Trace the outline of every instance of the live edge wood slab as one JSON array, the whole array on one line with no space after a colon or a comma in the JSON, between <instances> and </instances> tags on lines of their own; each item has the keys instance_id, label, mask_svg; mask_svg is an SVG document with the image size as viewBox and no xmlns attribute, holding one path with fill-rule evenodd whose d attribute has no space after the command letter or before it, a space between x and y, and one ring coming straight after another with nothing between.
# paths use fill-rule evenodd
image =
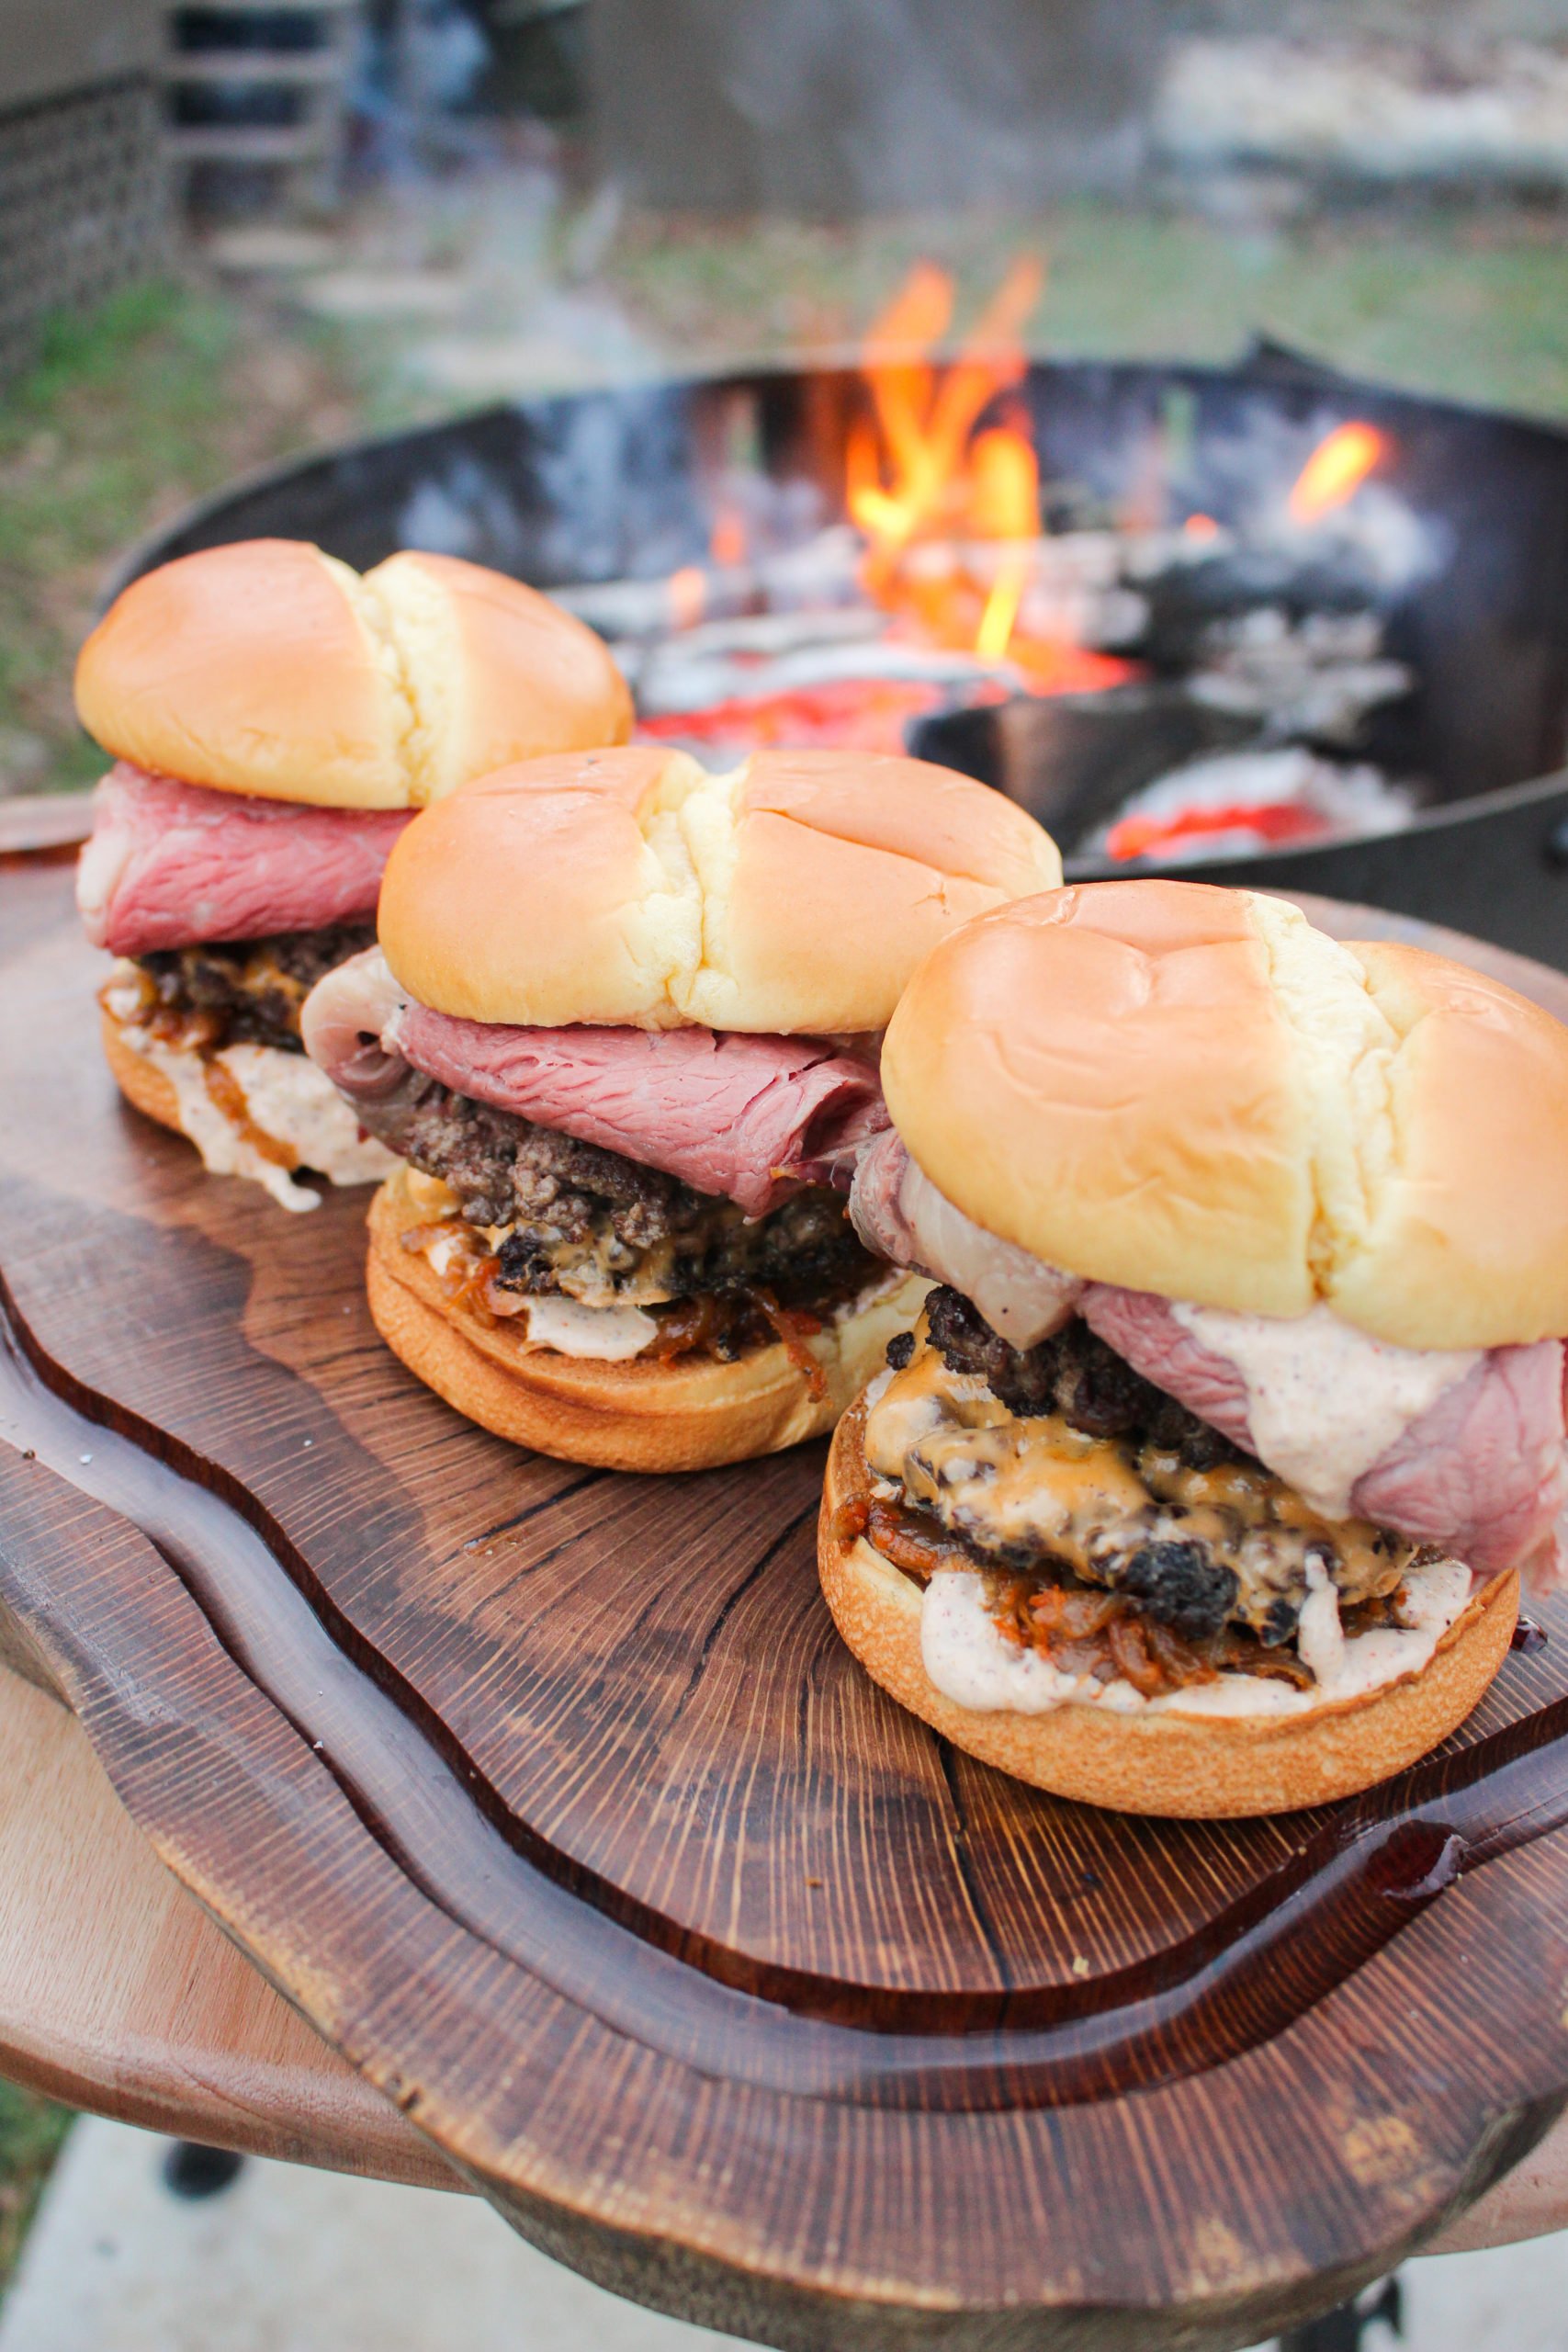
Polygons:
<instances>
[{"instance_id":1,"label":"live edge wood slab","mask_svg":"<svg viewBox=\"0 0 1568 2352\"><path fill-rule=\"evenodd\" d=\"M883 1698L838 1644L816 1588L812 1544L822 1448L703 1477L626 1479L525 1455L462 1423L378 1344L361 1299L363 1195L291 1217L121 1106L97 1055L93 992L101 967L76 934L63 859L17 854L0 866L0 1625L8 1659L65 1695L152 1845L271 1980L526 2235L621 2293L782 2346L1242 2346L1337 2299L1433 2235L1533 2146L1568 2098L1568 1607L1536 1608L1549 1643L1512 1657L1478 1715L1438 1758L1369 1799L1323 1813L1235 1826L1150 1824L1054 1803L951 1751ZM1337 930L1432 937L1568 1014L1568 979L1472 944L1319 905Z\"/></svg>"}]
</instances>

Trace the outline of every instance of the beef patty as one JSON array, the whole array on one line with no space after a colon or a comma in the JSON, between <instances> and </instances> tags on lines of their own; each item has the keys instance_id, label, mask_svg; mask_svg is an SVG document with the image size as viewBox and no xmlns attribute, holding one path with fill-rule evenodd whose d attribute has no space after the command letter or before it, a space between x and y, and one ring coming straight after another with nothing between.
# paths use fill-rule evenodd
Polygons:
<instances>
[{"instance_id":1,"label":"beef patty","mask_svg":"<svg viewBox=\"0 0 1568 2352\"><path fill-rule=\"evenodd\" d=\"M280 933L251 942L212 943L153 952L134 959L150 996L143 1017L154 1030L160 1024L179 1033L177 1040L216 1050L231 1044L250 1043L300 1054L299 1014L306 995L326 973L375 943L375 925L338 924L313 931Z\"/></svg>"},{"instance_id":2,"label":"beef patty","mask_svg":"<svg viewBox=\"0 0 1568 2352\"><path fill-rule=\"evenodd\" d=\"M393 1106L367 1105L361 1114L389 1147L456 1193L463 1218L493 1237L497 1284L523 1293L563 1292L591 1304L657 1304L766 1289L784 1307L815 1307L852 1296L874 1277L878 1266L855 1236L841 1197L825 1187L806 1187L761 1219L748 1220L739 1207L628 1159L474 1101L413 1073Z\"/></svg>"},{"instance_id":3,"label":"beef patty","mask_svg":"<svg viewBox=\"0 0 1568 2352\"><path fill-rule=\"evenodd\" d=\"M1239 1626L1268 1649L1292 1639L1317 1567L1351 1608L1388 1597L1420 1548L1365 1521L1326 1522L1262 1464L1142 1376L1077 1317L1029 1351L1013 1350L958 1292L940 1287L929 1295L920 1332L897 1336L887 1350L897 1381L868 1421L868 1452L877 1471L902 1483L904 1503L964 1544L976 1560L1042 1584L1102 1587L1186 1640L1205 1640Z\"/></svg>"}]
</instances>

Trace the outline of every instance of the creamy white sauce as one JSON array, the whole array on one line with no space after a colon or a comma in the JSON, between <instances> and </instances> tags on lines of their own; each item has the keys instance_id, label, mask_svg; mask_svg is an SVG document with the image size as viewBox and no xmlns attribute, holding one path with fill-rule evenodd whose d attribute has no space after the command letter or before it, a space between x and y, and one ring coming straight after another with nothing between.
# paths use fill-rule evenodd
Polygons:
<instances>
[{"instance_id":1,"label":"creamy white sauce","mask_svg":"<svg viewBox=\"0 0 1568 2352\"><path fill-rule=\"evenodd\" d=\"M638 1307L626 1306L588 1306L561 1295L531 1295L525 1307L529 1344L573 1357L604 1361L625 1361L637 1356L658 1333L657 1319Z\"/></svg>"},{"instance_id":2,"label":"creamy white sauce","mask_svg":"<svg viewBox=\"0 0 1568 2352\"><path fill-rule=\"evenodd\" d=\"M1472 1596L1471 1570L1458 1560L1443 1559L1411 1570L1403 1582L1408 1628L1382 1627L1346 1639L1339 1623L1331 1585L1315 1589L1303 1613L1302 1656L1310 1666L1306 1644L1313 1639L1318 1661L1330 1669L1313 1690L1299 1690L1281 1680L1233 1672L1147 1700L1122 1679L1101 1685L1089 1676L1074 1677L1005 1637L987 1608L983 1577L965 1570L937 1570L921 1600L921 1648L926 1672L934 1686L955 1703L976 1712L1047 1713L1063 1704L1092 1704L1121 1713L1161 1713L1224 1716L1305 1714L1325 1705L1358 1698L1423 1668ZM1334 1607L1334 1639L1322 1623L1325 1599ZM1307 1614L1319 1612L1309 1632Z\"/></svg>"},{"instance_id":3,"label":"creamy white sauce","mask_svg":"<svg viewBox=\"0 0 1568 2352\"><path fill-rule=\"evenodd\" d=\"M1411 1350L1393 1345L1353 1329L1322 1303L1297 1318L1276 1318L1171 1302L1174 1317L1202 1346L1235 1363L1245 1384L1254 1449L1261 1460L1326 1519L1349 1518L1355 1484L1446 1391L1481 1362L1481 1351Z\"/></svg>"},{"instance_id":4,"label":"creamy white sauce","mask_svg":"<svg viewBox=\"0 0 1568 2352\"><path fill-rule=\"evenodd\" d=\"M657 1334L657 1319L638 1307L623 1304L591 1306L559 1294L505 1296L505 1304L491 1293L493 1309L517 1320L515 1336L526 1346L582 1359L622 1362L637 1357ZM463 1232L452 1228L438 1232L422 1243L422 1252L439 1277L474 1260L471 1246Z\"/></svg>"},{"instance_id":5,"label":"creamy white sauce","mask_svg":"<svg viewBox=\"0 0 1568 2352\"><path fill-rule=\"evenodd\" d=\"M299 1161L340 1186L379 1182L400 1164L380 1142L361 1136L355 1113L308 1057L254 1044L236 1044L210 1057L226 1067L240 1088L255 1127L297 1152ZM258 1149L231 1121L208 1090L203 1055L161 1043L143 1031L127 1026L121 1033L123 1042L167 1079L175 1093L180 1124L210 1172L256 1181L285 1209L302 1212L318 1206L322 1196ZM111 1012L118 1012L113 989L107 997Z\"/></svg>"},{"instance_id":6,"label":"creamy white sauce","mask_svg":"<svg viewBox=\"0 0 1568 2352\"><path fill-rule=\"evenodd\" d=\"M1302 1661L1320 1685L1329 1686L1343 1670L1346 1647L1337 1589L1323 1562L1314 1558L1306 1563L1305 1577L1308 1591L1298 1619L1295 1643Z\"/></svg>"}]
</instances>

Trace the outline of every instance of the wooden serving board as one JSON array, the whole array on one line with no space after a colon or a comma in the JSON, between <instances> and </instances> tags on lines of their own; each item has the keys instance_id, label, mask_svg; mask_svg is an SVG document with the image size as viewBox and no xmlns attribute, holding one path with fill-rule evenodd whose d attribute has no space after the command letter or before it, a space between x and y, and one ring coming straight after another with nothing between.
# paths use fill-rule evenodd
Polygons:
<instances>
[{"instance_id":1,"label":"wooden serving board","mask_svg":"<svg viewBox=\"0 0 1568 2352\"><path fill-rule=\"evenodd\" d=\"M78 939L62 861L20 855L0 869L0 1601L8 1655L69 1697L127 1806L162 1855L265 1972L529 2237L620 2292L781 2346L1242 2346L1341 2297L1435 2231L1532 2146L1568 2095L1568 1840L1552 1833L1568 1816L1568 1607L1539 1610L1550 1644L1514 1657L1463 1736L1402 1782L1335 1812L1232 1826L1153 1824L1055 1803L951 1751L883 1697L839 1645L816 1587L813 1542L822 1448L698 1477L625 1478L525 1455L466 1424L417 1385L377 1342L361 1297L363 1195L291 1217L121 1106L98 1057L93 992L101 964ZM1506 978L1568 1016L1568 979L1471 944L1423 933ZM1349 934L1400 927L1359 910L1314 909Z\"/></svg>"}]
</instances>

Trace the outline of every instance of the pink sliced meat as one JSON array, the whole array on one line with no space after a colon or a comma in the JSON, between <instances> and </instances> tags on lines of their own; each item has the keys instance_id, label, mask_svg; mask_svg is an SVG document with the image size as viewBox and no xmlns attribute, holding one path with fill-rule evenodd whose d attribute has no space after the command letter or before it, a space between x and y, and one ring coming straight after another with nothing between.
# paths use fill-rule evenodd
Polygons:
<instances>
[{"instance_id":1,"label":"pink sliced meat","mask_svg":"<svg viewBox=\"0 0 1568 2352\"><path fill-rule=\"evenodd\" d=\"M192 786L120 763L98 786L94 833L82 853L77 879L78 906L92 944L128 956L216 940L248 939L367 919L374 914L386 858L412 813L319 808Z\"/></svg>"},{"instance_id":2,"label":"pink sliced meat","mask_svg":"<svg viewBox=\"0 0 1568 2352\"><path fill-rule=\"evenodd\" d=\"M886 1129L860 1149L851 1193L850 1214L862 1240L874 1253L949 1283L970 1299L994 1329L1013 1346L1025 1350L1060 1328L1072 1313L1084 1285L1076 1278L1051 1268L1021 1248L986 1231L946 1198L914 1162L896 1131Z\"/></svg>"},{"instance_id":3,"label":"pink sliced meat","mask_svg":"<svg viewBox=\"0 0 1568 2352\"><path fill-rule=\"evenodd\" d=\"M1547 1580L1540 1571L1553 1566L1553 1532L1568 1503L1568 1456L1565 1453L1562 1344L1549 1342L1495 1349L1441 1396L1356 1485L1352 1501L1358 1513L1416 1539L1443 1543L1481 1575L1497 1573L1539 1555L1537 1582Z\"/></svg>"},{"instance_id":4,"label":"pink sliced meat","mask_svg":"<svg viewBox=\"0 0 1568 2352\"><path fill-rule=\"evenodd\" d=\"M1253 1450L1247 1392L1241 1371L1230 1359L1203 1346L1173 1313L1170 1303L1161 1296L1094 1283L1086 1289L1079 1310L1092 1329L1141 1374L1238 1445Z\"/></svg>"},{"instance_id":5,"label":"pink sliced meat","mask_svg":"<svg viewBox=\"0 0 1568 2352\"><path fill-rule=\"evenodd\" d=\"M479 1023L438 1013L402 996L378 951L368 951L327 976L308 999L301 1023L307 1049L350 1101L367 1109L403 1100L410 1069L458 1092L668 1173L705 1193L732 1198L750 1217L763 1215L802 1182L831 1181L864 1139L887 1123L874 1065L812 1038L715 1033L700 1026L662 1032L579 1026L547 1029Z\"/></svg>"},{"instance_id":6,"label":"pink sliced meat","mask_svg":"<svg viewBox=\"0 0 1568 2352\"><path fill-rule=\"evenodd\" d=\"M829 1172L842 1149L886 1121L875 1071L810 1039L713 1032L697 1026L654 1033L627 1028L525 1028L458 1020L410 1002L389 1038L412 1065L457 1091L667 1172L705 1193L730 1197L751 1216L762 1216L796 1183Z\"/></svg>"},{"instance_id":7,"label":"pink sliced meat","mask_svg":"<svg viewBox=\"0 0 1568 2352\"><path fill-rule=\"evenodd\" d=\"M1542 1582L1555 1571L1555 1529L1568 1505L1568 1428L1564 1416L1564 1349L1559 1340L1494 1349L1436 1399L1357 1481L1351 1494L1351 1512L1416 1541L1444 1544L1482 1577L1529 1563ZM1200 1344L1162 1297L1093 1283L1085 1293L1081 1310L1091 1327L1138 1371L1239 1444L1254 1451L1243 1375L1229 1359Z\"/></svg>"}]
</instances>

